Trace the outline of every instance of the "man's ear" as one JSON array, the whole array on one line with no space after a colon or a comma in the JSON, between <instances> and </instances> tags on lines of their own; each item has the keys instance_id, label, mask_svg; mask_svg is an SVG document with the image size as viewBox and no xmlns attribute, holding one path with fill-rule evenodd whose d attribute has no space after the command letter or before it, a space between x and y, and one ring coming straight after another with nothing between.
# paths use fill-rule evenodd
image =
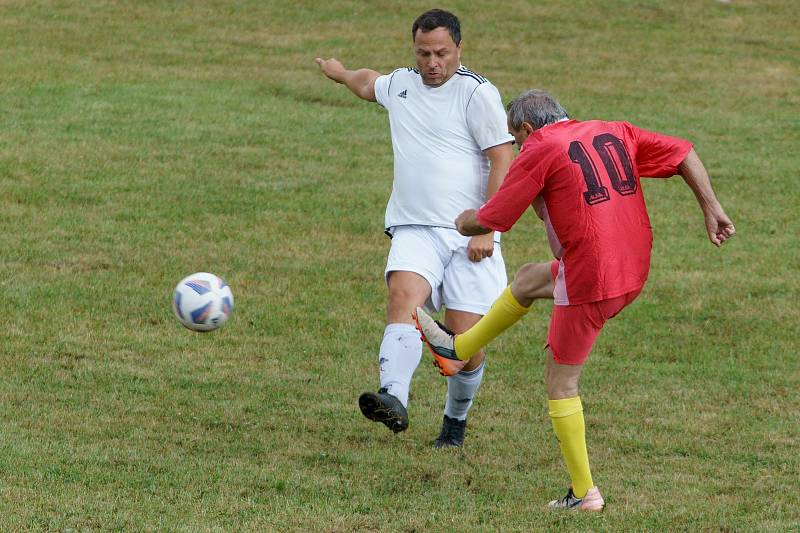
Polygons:
<instances>
[{"instance_id":1,"label":"man's ear","mask_svg":"<svg viewBox=\"0 0 800 533\"><path fill-rule=\"evenodd\" d=\"M532 134L535 130L535 129L531 123L527 122L522 122L522 127L525 131L527 135L528 135Z\"/></svg>"}]
</instances>

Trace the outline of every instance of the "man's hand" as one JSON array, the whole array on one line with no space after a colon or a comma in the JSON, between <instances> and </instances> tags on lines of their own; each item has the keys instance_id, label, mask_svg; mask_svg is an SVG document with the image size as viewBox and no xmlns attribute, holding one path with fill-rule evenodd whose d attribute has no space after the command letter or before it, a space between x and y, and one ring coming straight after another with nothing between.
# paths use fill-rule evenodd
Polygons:
<instances>
[{"instance_id":1,"label":"man's hand","mask_svg":"<svg viewBox=\"0 0 800 533\"><path fill-rule=\"evenodd\" d=\"M707 171L693 147L678 167L679 172L693 192L703 213L708 236L710 241L717 247L735 234L735 228L718 201L712 187Z\"/></svg>"},{"instance_id":2,"label":"man's hand","mask_svg":"<svg viewBox=\"0 0 800 533\"><path fill-rule=\"evenodd\" d=\"M343 84L358 97L368 101L376 101L374 85L377 78L381 76L381 73L368 69L348 70L340 61L334 58L324 59L317 57L315 61L324 75L335 82Z\"/></svg>"},{"instance_id":3,"label":"man's hand","mask_svg":"<svg viewBox=\"0 0 800 533\"><path fill-rule=\"evenodd\" d=\"M470 261L478 262L485 258L492 256L494 247L494 233L488 233L488 234L473 236L468 243L467 252L467 256Z\"/></svg>"},{"instance_id":4,"label":"man's hand","mask_svg":"<svg viewBox=\"0 0 800 533\"><path fill-rule=\"evenodd\" d=\"M469 209L464 211L456 218L455 223L457 229L461 234L466 236L481 235L492 232L491 230L480 225L477 219L475 209Z\"/></svg>"},{"instance_id":5,"label":"man's hand","mask_svg":"<svg viewBox=\"0 0 800 533\"><path fill-rule=\"evenodd\" d=\"M735 227L729 218L720 207L715 210L704 210L704 217L709 239L715 246L719 247L724 242L735 234Z\"/></svg>"},{"instance_id":6,"label":"man's hand","mask_svg":"<svg viewBox=\"0 0 800 533\"><path fill-rule=\"evenodd\" d=\"M338 60L334 58L327 59L327 60L317 57L315 61L325 76L339 83L343 83L344 77L346 70L343 64Z\"/></svg>"}]
</instances>

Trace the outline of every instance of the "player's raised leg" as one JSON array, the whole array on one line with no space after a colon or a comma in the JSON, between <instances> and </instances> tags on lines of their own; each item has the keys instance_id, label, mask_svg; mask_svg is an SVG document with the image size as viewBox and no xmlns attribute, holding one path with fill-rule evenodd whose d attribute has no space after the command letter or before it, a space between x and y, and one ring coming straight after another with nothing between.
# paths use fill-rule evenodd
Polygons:
<instances>
[{"instance_id":1,"label":"player's raised leg","mask_svg":"<svg viewBox=\"0 0 800 533\"><path fill-rule=\"evenodd\" d=\"M472 328L455 338L454 345L456 353L468 356L487 344L527 314L536 299L553 298L553 271L557 271L557 262L528 263L519 269L512 283L494 303L488 313Z\"/></svg>"},{"instance_id":2,"label":"player's raised leg","mask_svg":"<svg viewBox=\"0 0 800 533\"><path fill-rule=\"evenodd\" d=\"M457 334L431 318L424 310L418 308L414 316L417 327L422 335L424 341L429 348L442 375L448 376L456 374L472 356L509 327L526 315L534 301L541 298L552 298L553 290L553 266L550 261L545 263L529 263L519 269L512 284L506 288L487 313L473 326L462 333Z\"/></svg>"},{"instance_id":3,"label":"player's raised leg","mask_svg":"<svg viewBox=\"0 0 800 533\"><path fill-rule=\"evenodd\" d=\"M407 406L411 379L421 359L421 342L410 316L413 309L427 300L431 291L430 283L419 274L405 271L393 271L388 274L389 299L387 309L387 324L379 351L380 389L376 392L364 392L359 399L359 406L364 416L371 420L382 423L395 432L404 431L408 426Z\"/></svg>"}]
</instances>

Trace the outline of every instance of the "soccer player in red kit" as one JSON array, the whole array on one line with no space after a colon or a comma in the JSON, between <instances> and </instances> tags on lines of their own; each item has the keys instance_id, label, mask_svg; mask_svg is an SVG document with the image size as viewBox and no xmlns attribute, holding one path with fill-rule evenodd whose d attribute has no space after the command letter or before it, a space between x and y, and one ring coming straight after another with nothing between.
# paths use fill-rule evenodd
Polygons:
<instances>
[{"instance_id":1,"label":"soccer player in red kit","mask_svg":"<svg viewBox=\"0 0 800 533\"><path fill-rule=\"evenodd\" d=\"M710 241L717 246L735 234L735 228L716 198L706 170L689 141L641 129L627 122L572 121L557 100L544 91L532 90L521 95L509 105L508 127L521 149L498 192L478 210L466 210L456 218L456 227L464 236L509 230L531 204L545 224L555 261L525 264L517 273L514 280L477 324L462 334L454 335L419 308L416 312L417 326L444 376L456 372L474 353L527 313L536 298L555 299L547 338L545 375L550 417L572 482L566 496L548 503L550 507L597 511L604 508L604 499L593 482L589 466L582 409L578 386L582 368L604 323L633 301L642 289L649 273L652 234L639 177L666 178L680 173L699 201Z\"/></svg>"}]
</instances>

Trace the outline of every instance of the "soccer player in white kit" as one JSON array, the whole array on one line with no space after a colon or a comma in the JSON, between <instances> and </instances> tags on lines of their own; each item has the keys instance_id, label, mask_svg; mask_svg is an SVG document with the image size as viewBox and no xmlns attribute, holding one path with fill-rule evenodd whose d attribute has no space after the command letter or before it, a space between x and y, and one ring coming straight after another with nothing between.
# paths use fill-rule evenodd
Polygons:
<instances>
[{"instance_id":1,"label":"soccer player in white kit","mask_svg":"<svg viewBox=\"0 0 800 533\"><path fill-rule=\"evenodd\" d=\"M462 66L460 24L455 14L433 9L419 16L412 27L417 68L400 68L387 75L368 69L348 70L337 59L315 59L325 76L344 85L363 100L376 101L388 111L394 158L393 188L385 214L385 231L392 238L385 274L389 295L386 326L379 354L380 390L361 394L358 405L366 418L383 423L396 433L408 428L407 408L411 379L421 359L422 343L411 316L417 306L427 305L430 310L445 307L445 325L455 333L463 332L478 321L508 284L497 233L465 238L456 231L453 221L464 209L479 208L499 187L513 159L512 143L500 94L488 80ZM434 443L437 448L463 445L468 410L484 376L484 352L477 353L458 374L448 377L448 389L441 433Z\"/></svg>"}]
</instances>

